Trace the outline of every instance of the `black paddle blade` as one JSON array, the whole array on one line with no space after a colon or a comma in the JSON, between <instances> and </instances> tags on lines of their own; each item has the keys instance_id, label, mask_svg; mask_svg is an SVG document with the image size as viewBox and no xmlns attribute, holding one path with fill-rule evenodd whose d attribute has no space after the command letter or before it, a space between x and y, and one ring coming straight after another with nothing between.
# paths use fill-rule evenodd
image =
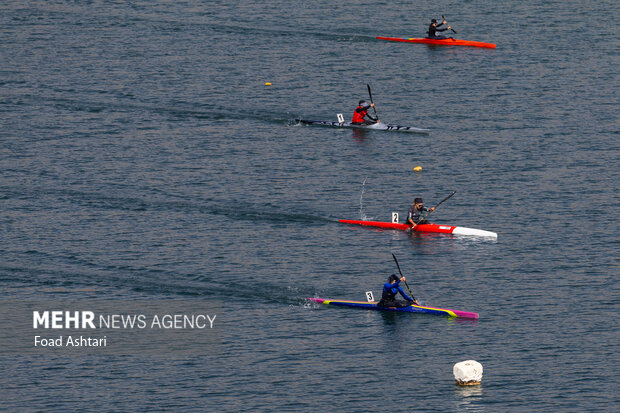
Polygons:
<instances>
[{"instance_id":1,"label":"black paddle blade","mask_svg":"<svg viewBox=\"0 0 620 413\"><path fill-rule=\"evenodd\" d=\"M436 208L441 204L446 201L453 196L456 192L457 191L453 191L453 192L438 203L435 207Z\"/></svg>"},{"instance_id":2,"label":"black paddle blade","mask_svg":"<svg viewBox=\"0 0 620 413\"><path fill-rule=\"evenodd\" d=\"M403 275L401 270L397 259L393 253L392 254L393 258L397 266L399 272L401 276L402 278L403 276Z\"/></svg>"},{"instance_id":3,"label":"black paddle blade","mask_svg":"<svg viewBox=\"0 0 620 413\"><path fill-rule=\"evenodd\" d=\"M370 85L368 83L367 85L368 91L371 102L374 105L371 89ZM373 110L376 117L377 115L376 108L373 105Z\"/></svg>"},{"instance_id":4,"label":"black paddle blade","mask_svg":"<svg viewBox=\"0 0 620 413\"><path fill-rule=\"evenodd\" d=\"M404 277L401 270L397 259L394 254L393 252L392 254L393 258L397 266L399 272L401 276L401 278ZM405 284L411 296L414 301L417 301L412 292L407 282L405 280Z\"/></svg>"},{"instance_id":5,"label":"black paddle blade","mask_svg":"<svg viewBox=\"0 0 620 413\"><path fill-rule=\"evenodd\" d=\"M457 33L454 29L450 28L450 29L454 34L458 34ZM445 18L443 14L442 16L442 20L445 21L447 20Z\"/></svg>"}]
</instances>

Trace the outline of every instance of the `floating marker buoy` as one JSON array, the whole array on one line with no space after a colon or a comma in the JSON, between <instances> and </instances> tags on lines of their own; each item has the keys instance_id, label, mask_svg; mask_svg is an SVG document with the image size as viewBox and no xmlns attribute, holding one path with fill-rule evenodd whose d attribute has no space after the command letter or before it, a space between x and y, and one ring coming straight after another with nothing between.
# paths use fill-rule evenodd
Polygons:
<instances>
[{"instance_id":1,"label":"floating marker buoy","mask_svg":"<svg viewBox=\"0 0 620 413\"><path fill-rule=\"evenodd\" d=\"M272 84L270 82L266 82L265 84L266 86L270 86Z\"/></svg>"},{"instance_id":2,"label":"floating marker buoy","mask_svg":"<svg viewBox=\"0 0 620 413\"><path fill-rule=\"evenodd\" d=\"M481 364L474 360L467 360L455 364L453 370L454 375L457 385L465 386L480 385L482 377L483 372L483 368Z\"/></svg>"},{"instance_id":3,"label":"floating marker buoy","mask_svg":"<svg viewBox=\"0 0 620 413\"><path fill-rule=\"evenodd\" d=\"M421 166L417 166L412 169L417 172L422 171L422 167Z\"/></svg>"}]
</instances>

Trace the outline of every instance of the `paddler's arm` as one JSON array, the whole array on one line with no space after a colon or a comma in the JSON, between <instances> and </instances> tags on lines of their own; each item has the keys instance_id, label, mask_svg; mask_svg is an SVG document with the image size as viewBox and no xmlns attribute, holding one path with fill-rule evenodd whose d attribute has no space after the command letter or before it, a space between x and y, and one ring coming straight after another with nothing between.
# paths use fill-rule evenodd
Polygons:
<instances>
[{"instance_id":1,"label":"paddler's arm","mask_svg":"<svg viewBox=\"0 0 620 413\"><path fill-rule=\"evenodd\" d=\"M413 220L411 216L409 215L408 214L407 223L413 226L417 225L416 224Z\"/></svg>"},{"instance_id":2,"label":"paddler's arm","mask_svg":"<svg viewBox=\"0 0 620 413\"><path fill-rule=\"evenodd\" d=\"M366 116L371 120L375 122L378 122L379 121L378 117L376 118L372 117L368 112ZM376 104L372 103L369 105L373 108L376 106L374 105Z\"/></svg>"},{"instance_id":3,"label":"paddler's arm","mask_svg":"<svg viewBox=\"0 0 620 413\"><path fill-rule=\"evenodd\" d=\"M398 285L398 290L403 297L408 301L414 302L414 300L406 294L400 285Z\"/></svg>"},{"instance_id":4,"label":"paddler's arm","mask_svg":"<svg viewBox=\"0 0 620 413\"><path fill-rule=\"evenodd\" d=\"M403 297L408 301L409 301L416 305L419 305L418 301L414 299L407 296L405 292L404 292L400 286L398 288Z\"/></svg>"}]
</instances>

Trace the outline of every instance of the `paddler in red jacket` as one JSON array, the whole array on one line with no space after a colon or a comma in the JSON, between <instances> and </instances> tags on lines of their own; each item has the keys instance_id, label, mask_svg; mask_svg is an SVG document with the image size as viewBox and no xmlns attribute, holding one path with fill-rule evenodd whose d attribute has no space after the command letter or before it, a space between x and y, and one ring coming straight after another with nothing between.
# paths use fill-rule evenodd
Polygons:
<instances>
[{"instance_id":1,"label":"paddler in red jacket","mask_svg":"<svg viewBox=\"0 0 620 413\"><path fill-rule=\"evenodd\" d=\"M364 125L370 125L379 122L379 118L374 118L367 113L368 109L375 106L374 103L372 104L367 103L365 100L360 100L358 106L355 110L351 124Z\"/></svg>"}]
</instances>

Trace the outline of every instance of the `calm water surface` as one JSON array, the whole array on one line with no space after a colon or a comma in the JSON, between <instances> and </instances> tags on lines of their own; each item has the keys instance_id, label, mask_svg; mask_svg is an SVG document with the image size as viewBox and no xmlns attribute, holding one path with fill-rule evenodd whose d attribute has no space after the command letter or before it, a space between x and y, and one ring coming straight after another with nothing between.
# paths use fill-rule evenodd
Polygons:
<instances>
[{"instance_id":1,"label":"calm water surface","mask_svg":"<svg viewBox=\"0 0 620 413\"><path fill-rule=\"evenodd\" d=\"M217 2L7 1L0 5L0 208L0 290L3 297L17 300L122 299L221 300L222 350L188 358L117 355L68 358L50 355L1 356L0 409L8 411L216 411L618 411L618 257L618 69L620 44L612 29L620 16L617 1L579 2L443 1L418 5L393 2ZM481 313L478 322L461 322L433 316L378 313L308 304L307 296L364 300L364 290L378 294L386 276L397 271L390 254L396 255L416 296L425 304ZM454 190L458 193L433 213L433 221L498 232L497 241L356 228L337 223L340 218L390 220L392 210L404 215L416 195L432 205ZM379 117L386 122L432 129L431 135L351 131L298 125L295 118L335 120L337 112L349 117L358 100L367 97L366 83L371 83ZM374 36L422 37L430 18L445 14L462 39L497 42L497 49L447 48L377 41ZM453 382L452 365L471 358L484 365L483 386L459 389Z\"/></svg>"}]
</instances>

